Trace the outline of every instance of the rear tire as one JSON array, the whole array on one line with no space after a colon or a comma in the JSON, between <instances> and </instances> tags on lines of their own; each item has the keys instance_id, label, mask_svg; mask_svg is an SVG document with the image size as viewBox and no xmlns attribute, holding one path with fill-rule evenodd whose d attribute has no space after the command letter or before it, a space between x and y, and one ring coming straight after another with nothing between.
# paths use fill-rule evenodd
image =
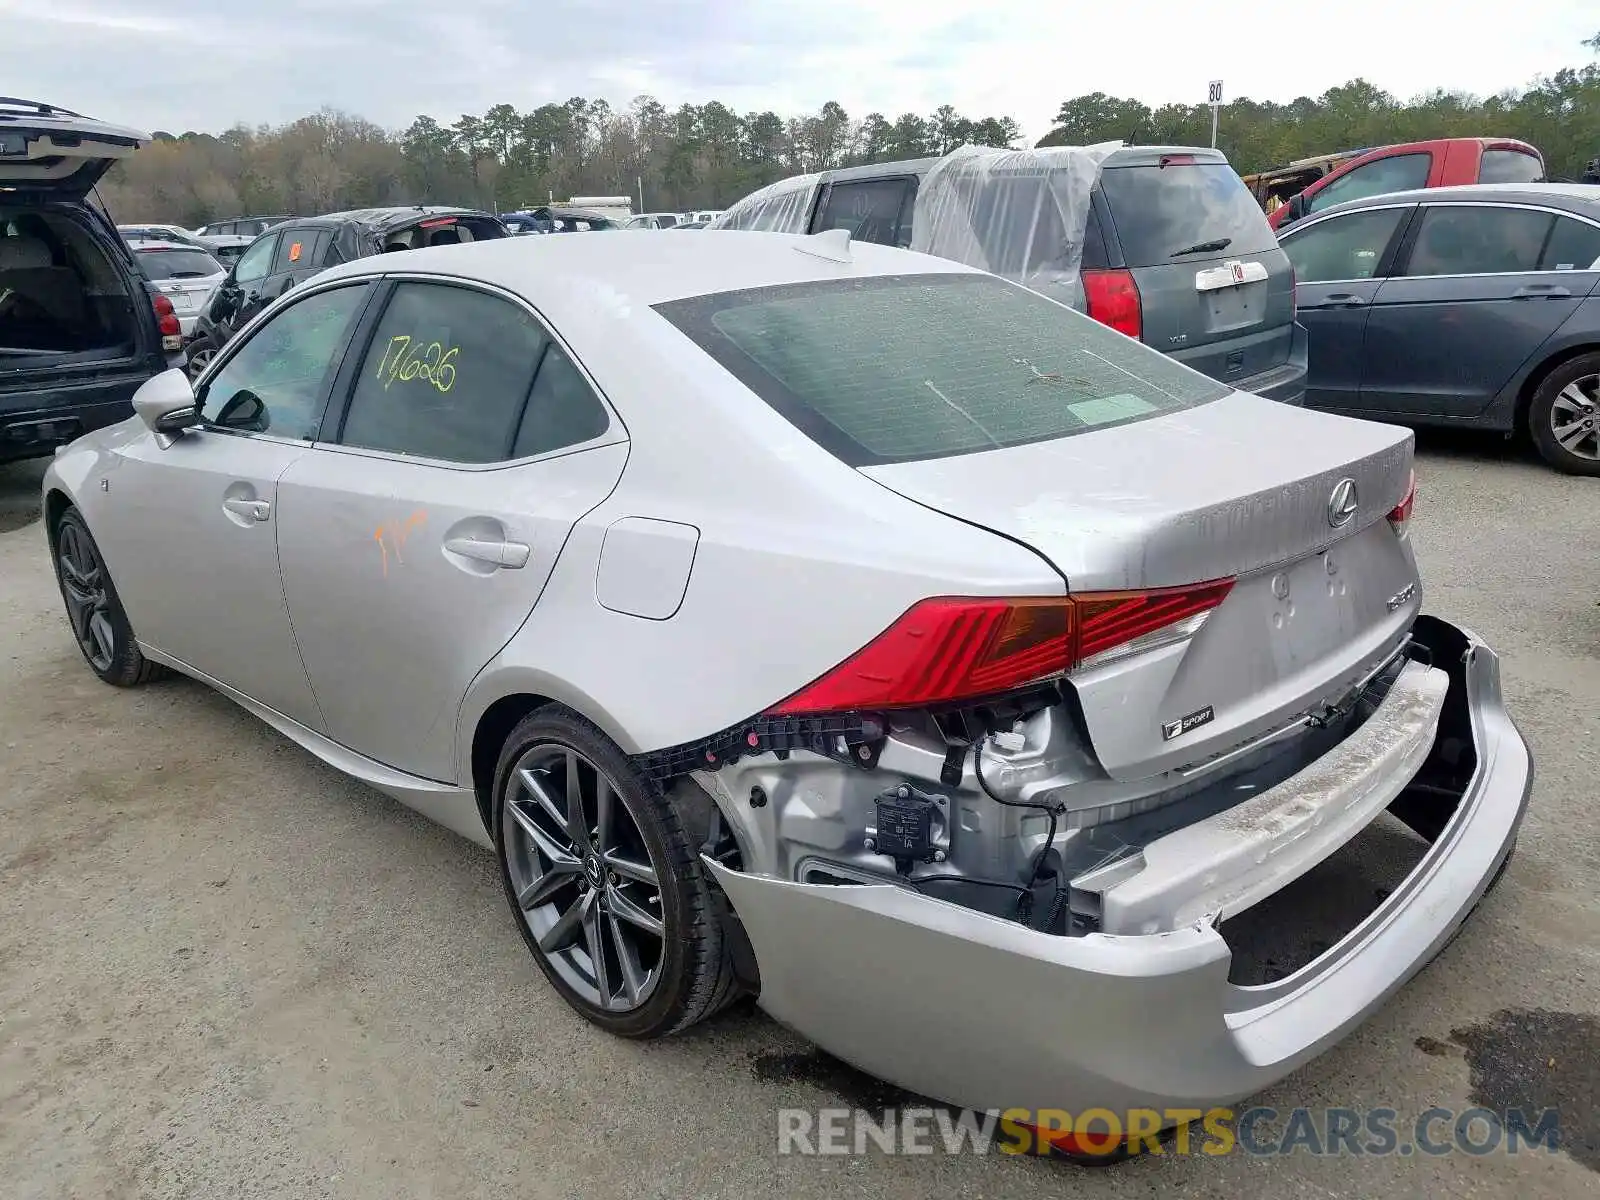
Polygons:
<instances>
[{"instance_id":1,"label":"rear tire","mask_svg":"<svg viewBox=\"0 0 1600 1200\"><path fill-rule=\"evenodd\" d=\"M502 750L494 777L494 837L508 904L534 959L563 999L586 1019L610 1033L644 1040L674 1034L716 1013L741 994L729 939L699 855L706 820L634 770L624 753L596 727L568 709L553 704L533 712L513 729Z\"/></svg>"},{"instance_id":2,"label":"rear tire","mask_svg":"<svg viewBox=\"0 0 1600 1200\"><path fill-rule=\"evenodd\" d=\"M52 531L51 541L56 575L74 637L89 666L102 681L117 687L139 686L159 676L163 669L143 657L98 547L78 509L68 506Z\"/></svg>"},{"instance_id":3,"label":"rear tire","mask_svg":"<svg viewBox=\"0 0 1600 1200\"><path fill-rule=\"evenodd\" d=\"M1541 382L1532 399L1527 416L1529 433L1542 458L1555 469L1574 475L1600 476L1600 353L1587 353L1560 365Z\"/></svg>"}]
</instances>

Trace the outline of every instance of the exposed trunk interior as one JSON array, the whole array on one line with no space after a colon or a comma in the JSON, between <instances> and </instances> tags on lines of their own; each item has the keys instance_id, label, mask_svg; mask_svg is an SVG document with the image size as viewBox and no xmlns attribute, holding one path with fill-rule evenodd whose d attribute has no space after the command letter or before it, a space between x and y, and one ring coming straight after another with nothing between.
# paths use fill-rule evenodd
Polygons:
<instances>
[{"instance_id":1,"label":"exposed trunk interior","mask_svg":"<svg viewBox=\"0 0 1600 1200\"><path fill-rule=\"evenodd\" d=\"M0 355L13 366L26 367L29 359L46 359L51 364L129 357L135 352L137 336L133 318L133 302L121 272L88 229L66 213L34 209L0 209L0 348Z\"/></svg>"}]
</instances>

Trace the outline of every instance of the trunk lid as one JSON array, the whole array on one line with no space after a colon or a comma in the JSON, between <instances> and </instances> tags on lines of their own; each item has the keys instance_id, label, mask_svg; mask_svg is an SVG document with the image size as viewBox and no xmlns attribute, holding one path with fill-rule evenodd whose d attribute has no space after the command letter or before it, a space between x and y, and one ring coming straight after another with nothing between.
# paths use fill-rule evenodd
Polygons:
<instances>
[{"instance_id":1,"label":"trunk lid","mask_svg":"<svg viewBox=\"0 0 1600 1200\"><path fill-rule=\"evenodd\" d=\"M16 192L57 199L83 199L115 161L130 156L151 138L146 133L97 121L69 111L30 101L0 97L0 186Z\"/></svg>"},{"instance_id":2,"label":"trunk lid","mask_svg":"<svg viewBox=\"0 0 1600 1200\"><path fill-rule=\"evenodd\" d=\"M1060 570L1073 593L1168 587L1234 577L1232 591L1187 640L1076 673L1072 680L1096 754L1112 778L1140 778L1214 757L1342 694L1401 640L1420 603L1413 556L1384 519L1408 490L1414 437L1407 429L1309 411L1236 392L1216 401L1138 423L986 452L861 469L865 474L912 500L1030 546Z\"/></svg>"},{"instance_id":3,"label":"trunk lid","mask_svg":"<svg viewBox=\"0 0 1600 1200\"><path fill-rule=\"evenodd\" d=\"M1256 200L1223 157L1195 151L1122 151L1102 169L1100 184L1124 265L1134 277L1142 306L1142 341L1216 379L1234 383L1286 363L1292 347L1295 312L1293 272Z\"/></svg>"}]
</instances>

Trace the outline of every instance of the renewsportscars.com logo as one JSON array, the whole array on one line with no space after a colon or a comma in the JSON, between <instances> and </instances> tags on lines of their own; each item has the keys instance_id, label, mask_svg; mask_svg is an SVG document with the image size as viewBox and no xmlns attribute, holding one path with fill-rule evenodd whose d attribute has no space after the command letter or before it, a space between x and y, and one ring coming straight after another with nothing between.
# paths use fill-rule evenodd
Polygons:
<instances>
[{"instance_id":1,"label":"renewsportscars.com logo","mask_svg":"<svg viewBox=\"0 0 1600 1200\"><path fill-rule=\"evenodd\" d=\"M1414 1156L1513 1154L1560 1150L1560 1117L1557 1109L1430 1108L1408 1119L1392 1108L1202 1109L1134 1109L1121 1113L1102 1108L1075 1113L1054 1109L1014 1109L986 1112L910 1107L877 1111L842 1108L777 1110L777 1151L786 1155L945 1154L1046 1154L1058 1148L1085 1155L1137 1154L1221 1156L1240 1152L1256 1158L1304 1153L1313 1156Z\"/></svg>"}]
</instances>

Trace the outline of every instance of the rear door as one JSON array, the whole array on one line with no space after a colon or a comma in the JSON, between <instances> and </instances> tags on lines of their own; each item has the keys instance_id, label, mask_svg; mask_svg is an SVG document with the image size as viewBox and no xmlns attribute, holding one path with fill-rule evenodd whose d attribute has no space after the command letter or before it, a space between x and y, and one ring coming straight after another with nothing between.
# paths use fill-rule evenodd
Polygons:
<instances>
[{"instance_id":1,"label":"rear door","mask_svg":"<svg viewBox=\"0 0 1600 1200\"><path fill-rule=\"evenodd\" d=\"M1107 165L1099 180L1121 258L1139 290L1145 343L1218 380L1234 383L1281 365L1289 359L1294 331L1294 286L1289 264L1254 197L1231 166L1217 159L1174 154L1143 165Z\"/></svg>"},{"instance_id":2,"label":"rear door","mask_svg":"<svg viewBox=\"0 0 1600 1200\"><path fill-rule=\"evenodd\" d=\"M1480 415L1544 341L1574 312L1588 291L1577 277L1540 268L1555 229L1554 212L1506 204L1424 204L1407 238L1395 270L1374 297L1367 329L1360 407L1375 412L1460 419Z\"/></svg>"},{"instance_id":3,"label":"rear door","mask_svg":"<svg viewBox=\"0 0 1600 1200\"><path fill-rule=\"evenodd\" d=\"M267 280L263 280L262 294L268 303L297 285L315 276L322 268L320 264L331 239L331 230L319 227L291 227L274 230L278 238Z\"/></svg>"},{"instance_id":4,"label":"rear door","mask_svg":"<svg viewBox=\"0 0 1600 1200\"><path fill-rule=\"evenodd\" d=\"M529 309L503 294L439 280L403 279L393 287L382 310L355 339L367 349L349 359L334 392L350 398L343 414L331 410L318 447L291 464L279 483L279 556L290 614L329 736L365 755L410 774L447 782L454 779L455 716L469 682L515 633L537 601L574 522L612 491L626 458L625 434L582 372Z\"/></svg>"},{"instance_id":5,"label":"rear door","mask_svg":"<svg viewBox=\"0 0 1600 1200\"><path fill-rule=\"evenodd\" d=\"M1310 334L1306 404L1316 407L1359 409L1367 325L1372 303L1387 274L1416 205L1397 205L1356 210L1296 225L1283 235L1282 246L1294 268L1297 284L1298 319Z\"/></svg>"}]
</instances>

